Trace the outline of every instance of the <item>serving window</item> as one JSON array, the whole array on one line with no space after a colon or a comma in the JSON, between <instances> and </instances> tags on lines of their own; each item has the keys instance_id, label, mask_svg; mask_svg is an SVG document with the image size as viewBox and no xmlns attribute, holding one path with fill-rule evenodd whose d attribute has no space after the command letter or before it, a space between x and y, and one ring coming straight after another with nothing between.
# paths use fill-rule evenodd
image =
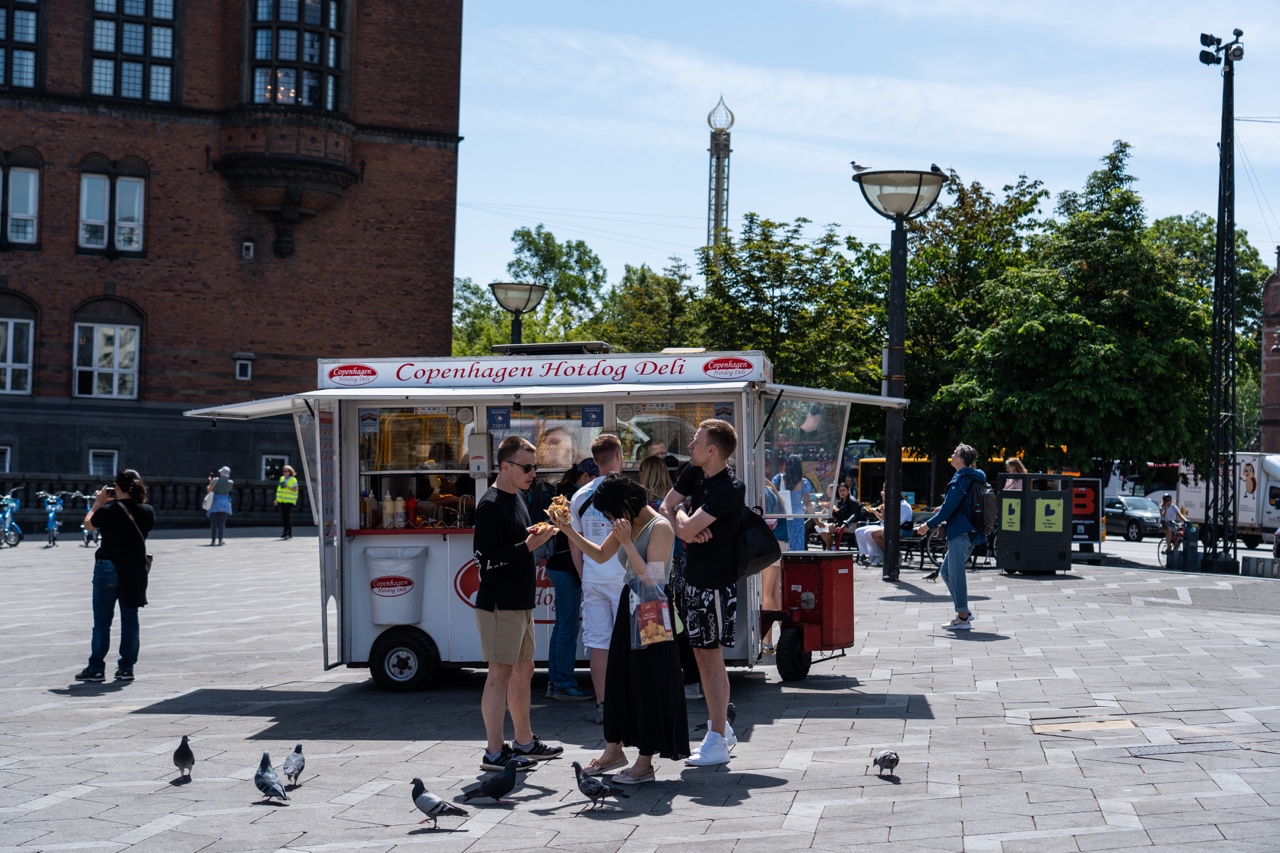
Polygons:
<instances>
[{"instance_id":1,"label":"serving window","mask_svg":"<svg viewBox=\"0 0 1280 853\"><path fill-rule=\"evenodd\" d=\"M470 432L475 410L470 406L442 407L362 408L358 409L359 429L359 453L361 473L417 472L422 471L462 472L467 470L465 433Z\"/></svg>"}]
</instances>

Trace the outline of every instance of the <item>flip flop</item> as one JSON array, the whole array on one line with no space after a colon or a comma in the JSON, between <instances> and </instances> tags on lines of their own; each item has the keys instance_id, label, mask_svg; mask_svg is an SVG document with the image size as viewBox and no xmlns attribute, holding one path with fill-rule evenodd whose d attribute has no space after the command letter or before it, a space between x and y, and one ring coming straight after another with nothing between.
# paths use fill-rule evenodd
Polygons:
<instances>
[{"instance_id":1,"label":"flip flop","mask_svg":"<svg viewBox=\"0 0 1280 853\"><path fill-rule=\"evenodd\" d=\"M650 769L647 773L640 775L633 775L629 772L631 768L613 775L611 781L616 784L629 785L636 785L655 781L656 777L654 769Z\"/></svg>"},{"instance_id":2,"label":"flip flop","mask_svg":"<svg viewBox=\"0 0 1280 853\"><path fill-rule=\"evenodd\" d=\"M595 776L608 773L613 770L627 766L629 761L623 756L603 764L599 763L599 758L592 759L583 769L584 775L591 776Z\"/></svg>"}]
</instances>

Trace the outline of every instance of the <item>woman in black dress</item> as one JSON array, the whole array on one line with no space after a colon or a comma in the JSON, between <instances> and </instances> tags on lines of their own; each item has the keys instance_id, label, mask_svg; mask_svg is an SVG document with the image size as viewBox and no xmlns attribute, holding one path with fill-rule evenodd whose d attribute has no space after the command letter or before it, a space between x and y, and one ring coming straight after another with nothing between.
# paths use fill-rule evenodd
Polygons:
<instances>
[{"instance_id":1,"label":"woman in black dress","mask_svg":"<svg viewBox=\"0 0 1280 853\"><path fill-rule=\"evenodd\" d=\"M624 476L614 474L602 481L593 498L594 506L614 524L612 534L598 547L573 531L566 511L552 507L550 519L577 547L593 559L603 563L620 550L627 575L620 597L609 647L604 709L604 732L607 745L603 753L587 765L586 772L599 775L627 763L623 746L637 747L640 754L633 765L613 775L614 784L636 784L655 780L654 754L676 761L689 756L688 724L679 654L675 641L662 641L633 651L631 619L632 594L645 586L662 588L669 580L674 533L669 523L648 505L645 488Z\"/></svg>"}]
</instances>

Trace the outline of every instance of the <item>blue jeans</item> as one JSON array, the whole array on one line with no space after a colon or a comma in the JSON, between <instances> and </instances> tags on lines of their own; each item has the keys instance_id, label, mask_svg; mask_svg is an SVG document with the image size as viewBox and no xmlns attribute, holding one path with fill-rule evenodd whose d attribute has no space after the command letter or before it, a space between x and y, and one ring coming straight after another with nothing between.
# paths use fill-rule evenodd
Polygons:
<instances>
[{"instance_id":1,"label":"blue jeans","mask_svg":"<svg viewBox=\"0 0 1280 853\"><path fill-rule=\"evenodd\" d=\"M97 559L94 566L92 603L94 620L91 643L91 652L87 667L98 672L105 672L105 661L110 645L110 631L118 598L119 584L117 569L111 560ZM140 646L138 608L121 605L121 634L119 652L119 667L132 668L136 663Z\"/></svg>"},{"instance_id":2,"label":"blue jeans","mask_svg":"<svg viewBox=\"0 0 1280 853\"><path fill-rule=\"evenodd\" d=\"M975 543L966 532L954 538L948 538L948 545L941 569L941 575L951 595L957 613L968 613L966 565Z\"/></svg>"},{"instance_id":3,"label":"blue jeans","mask_svg":"<svg viewBox=\"0 0 1280 853\"><path fill-rule=\"evenodd\" d=\"M548 652L548 673L550 685L557 690L565 690L578 685L574 673L580 626L581 587L577 579L567 571L548 571L552 582L555 598L555 622L551 635Z\"/></svg>"}]
</instances>

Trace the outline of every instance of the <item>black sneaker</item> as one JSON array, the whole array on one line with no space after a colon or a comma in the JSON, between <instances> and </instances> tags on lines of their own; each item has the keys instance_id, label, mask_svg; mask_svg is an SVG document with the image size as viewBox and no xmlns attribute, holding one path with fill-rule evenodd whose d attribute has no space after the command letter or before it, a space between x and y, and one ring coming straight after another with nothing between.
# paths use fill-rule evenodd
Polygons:
<instances>
[{"instance_id":1,"label":"black sneaker","mask_svg":"<svg viewBox=\"0 0 1280 853\"><path fill-rule=\"evenodd\" d=\"M75 680L86 682L102 682L106 679L103 671L97 671L90 668L86 668L74 676Z\"/></svg>"},{"instance_id":2,"label":"black sneaker","mask_svg":"<svg viewBox=\"0 0 1280 853\"><path fill-rule=\"evenodd\" d=\"M515 753L510 746L505 743L496 757L491 758L487 752L482 754L481 768L485 770L502 771L509 762L515 762L518 770L525 770L534 766L537 762L531 757L524 757ZM535 747L538 742L535 737Z\"/></svg>"},{"instance_id":3,"label":"black sneaker","mask_svg":"<svg viewBox=\"0 0 1280 853\"><path fill-rule=\"evenodd\" d=\"M563 753L563 747L559 746L552 747L544 743L535 736L531 745L526 749L516 745L512 751L517 757L537 761L549 760L560 757Z\"/></svg>"},{"instance_id":4,"label":"black sneaker","mask_svg":"<svg viewBox=\"0 0 1280 853\"><path fill-rule=\"evenodd\" d=\"M114 674L115 680L130 681L134 680L134 674L131 667L119 667Z\"/></svg>"}]
</instances>

